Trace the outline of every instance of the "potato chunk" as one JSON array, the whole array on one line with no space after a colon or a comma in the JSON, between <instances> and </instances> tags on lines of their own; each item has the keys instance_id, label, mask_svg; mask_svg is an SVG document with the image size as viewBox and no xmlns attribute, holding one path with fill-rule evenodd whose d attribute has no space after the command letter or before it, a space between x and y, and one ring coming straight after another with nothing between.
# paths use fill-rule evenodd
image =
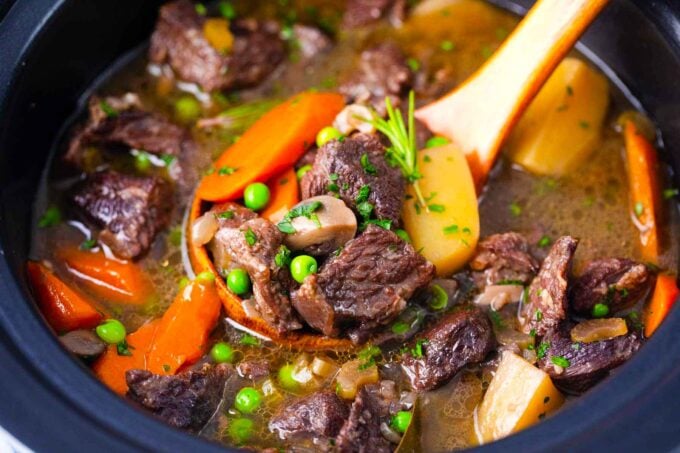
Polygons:
<instances>
[{"instance_id":1,"label":"potato chunk","mask_svg":"<svg viewBox=\"0 0 680 453\"><path fill-rule=\"evenodd\" d=\"M608 85L605 77L580 60L573 58L566 58L557 68L533 101L513 131L508 142L508 154L511 159L533 173L559 176L574 170L587 159L599 142L609 101Z\"/></svg>"},{"instance_id":2,"label":"potato chunk","mask_svg":"<svg viewBox=\"0 0 680 453\"><path fill-rule=\"evenodd\" d=\"M435 265L439 276L449 276L464 266L474 252L479 236L479 221L478 204L474 184L465 155L456 147L451 144L418 152L418 169L422 176L419 182L420 189L429 206L429 212L424 208L416 204L417 200L412 185L408 189L409 199L405 202L402 214L405 227L412 240L414 248Z\"/></svg>"},{"instance_id":3,"label":"potato chunk","mask_svg":"<svg viewBox=\"0 0 680 453\"><path fill-rule=\"evenodd\" d=\"M505 352L494 377L491 382L478 411L478 429L481 436L480 442L491 442L532 425L559 408L565 400L562 394L556 389L548 375L518 356L510 352Z\"/></svg>"}]
</instances>

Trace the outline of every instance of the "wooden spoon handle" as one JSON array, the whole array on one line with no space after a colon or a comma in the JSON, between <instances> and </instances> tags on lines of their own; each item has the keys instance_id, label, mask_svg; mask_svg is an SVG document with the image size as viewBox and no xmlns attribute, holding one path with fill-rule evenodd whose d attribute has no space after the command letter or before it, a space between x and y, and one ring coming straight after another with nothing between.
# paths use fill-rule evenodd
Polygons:
<instances>
[{"instance_id":1,"label":"wooden spoon handle","mask_svg":"<svg viewBox=\"0 0 680 453\"><path fill-rule=\"evenodd\" d=\"M462 84L444 97L416 111L416 117L423 122L436 134L447 137L465 151L479 187L492 167L501 145L520 116L557 65L609 0L538 0L524 19L492 57L474 74Z\"/></svg>"}]
</instances>

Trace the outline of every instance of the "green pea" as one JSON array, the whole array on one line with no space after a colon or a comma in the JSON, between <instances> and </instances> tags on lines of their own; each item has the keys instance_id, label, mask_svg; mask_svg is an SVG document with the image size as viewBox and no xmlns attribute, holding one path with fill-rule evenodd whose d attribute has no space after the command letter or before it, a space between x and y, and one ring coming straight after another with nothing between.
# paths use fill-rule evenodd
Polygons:
<instances>
[{"instance_id":1,"label":"green pea","mask_svg":"<svg viewBox=\"0 0 680 453\"><path fill-rule=\"evenodd\" d=\"M299 387L299 383L295 380L293 376L294 370L294 366L291 364L286 364L279 369L278 376L278 380L280 385L285 389L291 391L296 391Z\"/></svg>"},{"instance_id":2,"label":"green pea","mask_svg":"<svg viewBox=\"0 0 680 453\"><path fill-rule=\"evenodd\" d=\"M593 306L592 311L592 316L595 318L602 318L608 315L609 313L609 308L606 304L600 303L598 303Z\"/></svg>"},{"instance_id":3,"label":"green pea","mask_svg":"<svg viewBox=\"0 0 680 453\"><path fill-rule=\"evenodd\" d=\"M178 284L179 290L181 290L185 288L190 282L190 280L185 276L180 279Z\"/></svg>"},{"instance_id":4,"label":"green pea","mask_svg":"<svg viewBox=\"0 0 680 453\"><path fill-rule=\"evenodd\" d=\"M296 257L291 261L290 268L291 274L294 279L299 283L303 283L304 279L309 275L316 273L318 269L318 265L316 259L308 255L301 255Z\"/></svg>"},{"instance_id":5,"label":"green pea","mask_svg":"<svg viewBox=\"0 0 680 453\"><path fill-rule=\"evenodd\" d=\"M125 339L126 334L126 330L124 326L120 321L113 319L106 319L103 323L96 327L96 332L99 337L105 342L109 344L117 344L121 342Z\"/></svg>"},{"instance_id":6,"label":"green pea","mask_svg":"<svg viewBox=\"0 0 680 453\"><path fill-rule=\"evenodd\" d=\"M445 145L450 143L450 142L447 138L439 136L435 136L427 140L426 144L426 148L433 148Z\"/></svg>"},{"instance_id":7,"label":"green pea","mask_svg":"<svg viewBox=\"0 0 680 453\"><path fill-rule=\"evenodd\" d=\"M296 173L296 176L298 180L301 180L306 173L312 169L312 165L308 164L299 168Z\"/></svg>"},{"instance_id":8,"label":"green pea","mask_svg":"<svg viewBox=\"0 0 680 453\"><path fill-rule=\"evenodd\" d=\"M245 188L243 197L245 206L255 211L261 210L269 203L270 197L270 191L267 185L259 182L257 183L252 183Z\"/></svg>"},{"instance_id":9,"label":"green pea","mask_svg":"<svg viewBox=\"0 0 680 453\"><path fill-rule=\"evenodd\" d=\"M211 348L210 355L213 361L217 363L232 363L235 358L235 352L230 345L224 342L218 342Z\"/></svg>"},{"instance_id":10,"label":"green pea","mask_svg":"<svg viewBox=\"0 0 680 453\"><path fill-rule=\"evenodd\" d=\"M192 96L184 96L175 101L175 112L177 117L182 121L187 122L191 122L195 120L200 116L202 111L200 103Z\"/></svg>"},{"instance_id":11,"label":"green pea","mask_svg":"<svg viewBox=\"0 0 680 453\"><path fill-rule=\"evenodd\" d=\"M332 140L341 138L343 136L340 131L333 127L329 126L325 127L318 132L316 139L316 143L318 147L322 147L326 143Z\"/></svg>"},{"instance_id":12,"label":"green pea","mask_svg":"<svg viewBox=\"0 0 680 453\"><path fill-rule=\"evenodd\" d=\"M399 411L392 417L391 424L392 428L401 433L405 433L409 426L411 422L412 416L411 412L407 411Z\"/></svg>"},{"instance_id":13,"label":"green pea","mask_svg":"<svg viewBox=\"0 0 680 453\"><path fill-rule=\"evenodd\" d=\"M142 151L135 154L135 168L141 172L145 172L149 170L152 164L148 153Z\"/></svg>"},{"instance_id":14,"label":"green pea","mask_svg":"<svg viewBox=\"0 0 680 453\"><path fill-rule=\"evenodd\" d=\"M430 287L432 294L432 298L429 303L430 307L435 310L440 310L446 307L448 303L448 295L444 289L440 285L434 284Z\"/></svg>"},{"instance_id":15,"label":"green pea","mask_svg":"<svg viewBox=\"0 0 680 453\"><path fill-rule=\"evenodd\" d=\"M395 229L395 234L399 237L404 241L408 243L411 243L411 239L409 235L405 230L401 229L397 229L396 231Z\"/></svg>"},{"instance_id":16,"label":"green pea","mask_svg":"<svg viewBox=\"0 0 680 453\"><path fill-rule=\"evenodd\" d=\"M255 411L260 405L262 401L262 397L259 391L252 387L244 387L237 393L234 404L237 410L243 413L249 414Z\"/></svg>"},{"instance_id":17,"label":"green pea","mask_svg":"<svg viewBox=\"0 0 680 453\"><path fill-rule=\"evenodd\" d=\"M252 434L254 423L252 420L245 418L237 418L229 421L228 431L229 435L236 444L239 445L243 444L248 441Z\"/></svg>"},{"instance_id":18,"label":"green pea","mask_svg":"<svg viewBox=\"0 0 680 453\"><path fill-rule=\"evenodd\" d=\"M242 269L232 269L227 276L227 286L234 294L238 295L242 295L250 291L251 283L248 273Z\"/></svg>"},{"instance_id":19,"label":"green pea","mask_svg":"<svg viewBox=\"0 0 680 453\"><path fill-rule=\"evenodd\" d=\"M204 283L213 283L215 280L215 276L212 272L208 271L203 271L196 276L196 280L199 282Z\"/></svg>"}]
</instances>

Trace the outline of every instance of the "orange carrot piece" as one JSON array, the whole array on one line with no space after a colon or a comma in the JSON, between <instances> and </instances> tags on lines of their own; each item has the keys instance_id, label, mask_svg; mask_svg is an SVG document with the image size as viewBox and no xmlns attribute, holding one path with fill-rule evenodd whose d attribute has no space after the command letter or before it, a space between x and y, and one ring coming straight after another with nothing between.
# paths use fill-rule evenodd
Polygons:
<instances>
[{"instance_id":1,"label":"orange carrot piece","mask_svg":"<svg viewBox=\"0 0 680 453\"><path fill-rule=\"evenodd\" d=\"M331 124L344 105L344 99L340 94L305 92L295 96L266 113L242 135L240 139L226 150L214 164L214 172L204 177L198 188L197 195L201 199L214 202L231 200L241 197L244 189L249 183L266 181L290 167L301 157L308 145L313 143L319 130Z\"/></svg>"},{"instance_id":2,"label":"orange carrot piece","mask_svg":"<svg viewBox=\"0 0 680 453\"><path fill-rule=\"evenodd\" d=\"M285 213L290 210L293 206L299 202L299 191L295 169L291 168L270 181L268 185L271 195L269 203L266 208L261 214L262 217L266 218L275 223L281 220Z\"/></svg>"},{"instance_id":3,"label":"orange carrot piece","mask_svg":"<svg viewBox=\"0 0 680 453\"><path fill-rule=\"evenodd\" d=\"M662 274L657 277L656 283L652 297L644 311L644 332L646 337L650 337L655 331L669 312L680 294L680 291L677 286L677 277L674 275Z\"/></svg>"},{"instance_id":4,"label":"orange carrot piece","mask_svg":"<svg viewBox=\"0 0 680 453\"><path fill-rule=\"evenodd\" d=\"M58 256L64 261L69 271L83 283L93 294L113 302L130 305L142 305L150 301L153 295L153 285L148 275L137 265L131 262L108 258L101 252L95 253L87 251L82 251L76 248L68 248L58 252Z\"/></svg>"},{"instance_id":5,"label":"orange carrot piece","mask_svg":"<svg viewBox=\"0 0 680 453\"><path fill-rule=\"evenodd\" d=\"M47 321L57 333L62 333L77 329L95 327L103 317L102 313L96 310L91 302L71 288L50 271L46 266L40 263L30 261L26 264L29 280L37 299L38 304Z\"/></svg>"},{"instance_id":6,"label":"orange carrot piece","mask_svg":"<svg viewBox=\"0 0 680 453\"><path fill-rule=\"evenodd\" d=\"M215 326L221 309L221 302L214 283L195 280L182 289L161 319L155 338L148 353L147 369L153 373L162 374L174 374L180 367L196 362L205 352L209 335Z\"/></svg>"},{"instance_id":7,"label":"orange carrot piece","mask_svg":"<svg viewBox=\"0 0 680 453\"><path fill-rule=\"evenodd\" d=\"M110 345L102 356L93 364L92 368L97 378L113 391L121 395L125 394L128 389L125 376L127 371L133 369L146 369L147 355L149 349L156 334L160 319L154 319L126 337L127 344L131 355L120 355L118 354L116 345Z\"/></svg>"},{"instance_id":8,"label":"orange carrot piece","mask_svg":"<svg viewBox=\"0 0 680 453\"><path fill-rule=\"evenodd\" d=\"M654 264L658 264L659 252L659 233L658 229L659 205L658 158L654 147L637 128L634 122L629 120L625 124L624 133L630 194L632 213L636 225L640 231L640 246L643 259Z\"/></svg>"}]
</instances>

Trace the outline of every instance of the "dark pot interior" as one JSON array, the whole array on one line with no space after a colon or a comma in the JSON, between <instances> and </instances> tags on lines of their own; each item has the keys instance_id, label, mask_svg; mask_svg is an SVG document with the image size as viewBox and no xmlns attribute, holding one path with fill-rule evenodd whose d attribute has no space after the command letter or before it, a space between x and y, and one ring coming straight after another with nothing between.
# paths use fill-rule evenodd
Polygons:
<instances>
[{"instance_id":1,"label":"dark pot interior","mask_svg":"<svg viewBox=\"0 0 680 453\"><path fill-rule=\"evenodd\" d=\"M28 251L33 201L37 198L37 183L54 142L67 117L76 112L88 89L111 63L149 37L159 1L88 2L82 0L0 2L0 13L6 14L0 26L0 358L0 424L35 451L86 450L104 446L107 451L151 450L164 451L223 451L215 445L174 430L144 415L103 387L61 348L35 307L25 282L24 265ZM612 451L668 451L680 443L676 417L680 406L680 353L680 310L675 309L648 345L611 378L549 420L508 439L479 448L484 451L591 451L599 447ZM632 99L652 117L661 130L666 159L678 173L680 169L680 49L680 7L672 0L614 0L580 43L578 47L617 82L629 88ZM497 4L523 13L530 1L493 0Z\"/></svg>"}]
</instances>

